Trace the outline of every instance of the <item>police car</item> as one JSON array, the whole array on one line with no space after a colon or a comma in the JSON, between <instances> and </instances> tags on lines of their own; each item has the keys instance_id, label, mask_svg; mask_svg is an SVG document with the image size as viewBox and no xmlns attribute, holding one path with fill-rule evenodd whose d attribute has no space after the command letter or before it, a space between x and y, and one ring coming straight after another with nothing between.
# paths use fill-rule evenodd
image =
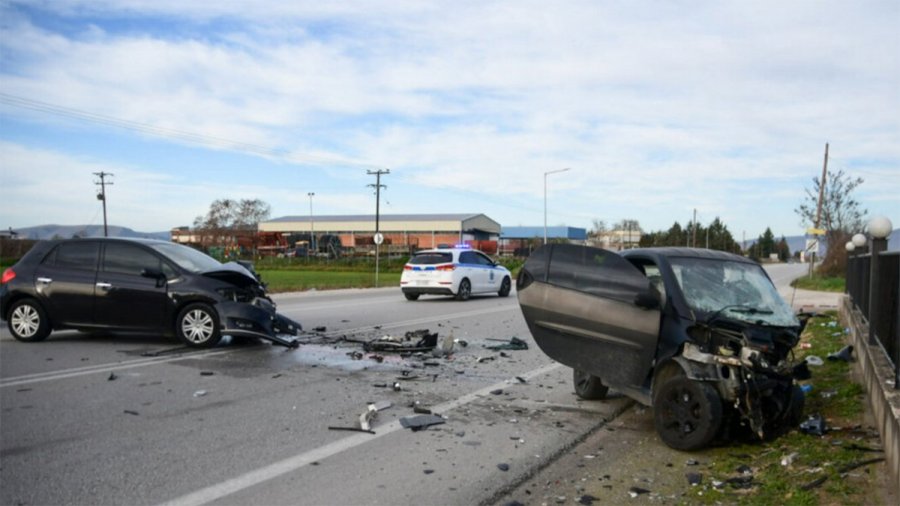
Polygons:
<instances>
[{"instance_id":1,"label":"police car","mask_svg":"<svg viewBox=\"0 0 900 506\"><path fill-rule=\"evenodd\" d=\"M437 295L452 295L458 300L466 300L474 294L496 293L502 297L508 296L511 289L511 274L506 268L497 264L483 253L461 245L451 248L430 249L416 252L405 266L401 278L401 288L406 298L411 301L417 300L422 294Z\"/></svg>"}]
</instances>

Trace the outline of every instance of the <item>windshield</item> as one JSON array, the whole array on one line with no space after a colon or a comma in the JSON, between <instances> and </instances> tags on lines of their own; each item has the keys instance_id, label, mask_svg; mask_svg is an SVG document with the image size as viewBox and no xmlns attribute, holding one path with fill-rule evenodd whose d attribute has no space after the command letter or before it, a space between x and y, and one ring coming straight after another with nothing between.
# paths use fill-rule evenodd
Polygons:
<instances>
[{"instance_id":1,"label":"windshield","mask_svg":"<svg viewBox=\"0 0 900 506\"><path fill-rule=\"evenodd\" d=\"M672 258L671 264L677 280L689 306L696 311L711 313L720 312L721 317L753 323L759 322L775 326L795 326L799 324L790 307L784 302L762 268L757 264L698 258Z\"/></svg>"},{"instance_id":2,"label":"windshield","mask_svg":"<svg viewBox=\"0 0 900 506\"><path fill-rule=\"evenodd\" d=\"M180 267L193 273L198 273L222 269L222 264L208 255L189 247L172 243L166 243L162 244L152 244L151 247L164 255Z\"/></svg>"}]
</instances>

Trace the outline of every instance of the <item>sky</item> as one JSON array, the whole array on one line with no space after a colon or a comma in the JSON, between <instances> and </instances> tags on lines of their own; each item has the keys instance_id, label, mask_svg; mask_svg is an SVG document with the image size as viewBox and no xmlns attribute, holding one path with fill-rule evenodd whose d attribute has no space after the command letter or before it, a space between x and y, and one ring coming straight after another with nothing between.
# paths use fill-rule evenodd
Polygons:
<instances>
[{"instance_id":1,"label":"sky","mask_svg":"<svg viewBox=\"0 0 900 506\"><path fill-rule=\"evenodd\" d=\"M896 0L702 1L368 1L0 0L0 229L52 224L103 224L95 172L111 173L107 196L109 223L151 233L191 224L218 198L259 199L271 205L271 217L314 215L375 214L374 171L384 170L381 213L482 213L506 226L543 226L546 202L547 224L591 228L595 220L637 219L645 231L667 230L673 223L688 224L695 211L701 225L719 217L737 239L760 236L768 226L776 236L802 235L808 226L795 212L823 168L825 145L829 144L828 167L865 180L852 194L872 216L885 215L900 227L900 6Z\"/></svg>"}]
</instances>

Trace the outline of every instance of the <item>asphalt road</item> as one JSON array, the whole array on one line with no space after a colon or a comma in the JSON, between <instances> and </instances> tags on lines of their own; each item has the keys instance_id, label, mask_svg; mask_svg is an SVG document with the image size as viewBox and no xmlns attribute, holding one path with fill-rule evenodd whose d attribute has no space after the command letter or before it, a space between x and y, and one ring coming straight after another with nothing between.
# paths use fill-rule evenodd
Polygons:
<instances>
[{"instance_id":1,"label":"asphalt road","mask_svg":"<svg viewBox=\"0 0 900 506\"><path fill-rule=\"evenodd\" d=\"M570 370L554 364L533 345L515 298L482 297L463 302L431 297L408 303L396 288L295 294L278 297L279 309L308 328L326 326L295 351L259 342L225 342L209 351L190 351L163 337L142 335L95 335L60 331L41 344L13 341L4 325L0 337L0 504L472 504L490 502L630 404L625 398L601 405L579 403L572 392ZM360 344L340 342L341 337L367 340L422 328L468 342L466 348L457 343L452 360L428 356L404 358L386 353L380 363L366 355L357 361L347 354L362 351ZM444 424L416 432L400 427L399 418L413 416L414 402L447 417ZM373 423L374 434L328 430L330 426L355 427L368 402L392 402ZM524 351L492 351L484 348L515 336L525 339L531 347Z\"/></svg>"},{"instance_id":2,"label":"asphalt road","mask_svg":"<svg viewBox=\"0 0 900 506\"><path fill-rule=\"evenodd\" d=\"M61 331L40 344L13 341L4 325L0 336L0 502L5 505L64 504L488 504L498 500L633 403L620 397L607 402L580 402L573 394L570 369L554 364L532 343L515 298L481 297L465 302L436 297L408 303L397 288L290 294L277 297L280 310L310 329L325 327L305 337L305 344L295 351L255 341L225 341L214 350L190 351L163 337L143 335L95 335ZM360 361L350 356L362 347L343 338L367 340L424 328L469 343L456 345L452 358L383 356L381 363L364 353ZM403 428L398 419L415 415L412 406L416 403L446 417L445 423L416 432ZM329 426L354 427L369 402L391 402L372 423L375 434L329 430ZM782 289L804 266L778 266L769 273ZM501 344L516 335L531 346L525 351L490 351L485 346Z\"/></svg>"}]
</instances>

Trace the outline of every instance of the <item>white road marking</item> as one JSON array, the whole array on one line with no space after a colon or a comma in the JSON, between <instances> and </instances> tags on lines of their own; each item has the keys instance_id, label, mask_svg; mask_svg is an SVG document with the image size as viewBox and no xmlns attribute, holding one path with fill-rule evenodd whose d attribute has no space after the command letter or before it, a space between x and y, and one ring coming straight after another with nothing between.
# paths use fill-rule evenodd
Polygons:
<instances>
[{"instance_id":1,"label":"white road marking","mask_svg":"<svg viewBox=\"0 0 900 506\"><path fill-rule=\"evenodd\" d=\"M209 503L267 481L297 470L305 466L396 432L402 428L399 420L395 420L378 428L376 435L364 434L354 435L268 465L236 477L177 498L163 504L162 506L197 506ZM517 380L511 379L488 386L455 399L432 407L433 412L446 413L472 402L481 397L489 396L491 391L504 387ZM527 381L561 368L562 364L554 363L520 375Z\"/></svg>"},{"instance_id":2,"label":"white road marking","mask_svg":"<svg viewBox=\"0 0 900 506\"><path fill-rule=\"evenodd\" d=\"M197 352L169 357L156 357L116 363L112 364L105 364L25 375L15 377L0 379L0 388L29 384L75 377L98 373L103 373L158 364L175 362L183 360L207 357L233 352L232 348L212 351Z\"/></svg>"}]
</instances>

